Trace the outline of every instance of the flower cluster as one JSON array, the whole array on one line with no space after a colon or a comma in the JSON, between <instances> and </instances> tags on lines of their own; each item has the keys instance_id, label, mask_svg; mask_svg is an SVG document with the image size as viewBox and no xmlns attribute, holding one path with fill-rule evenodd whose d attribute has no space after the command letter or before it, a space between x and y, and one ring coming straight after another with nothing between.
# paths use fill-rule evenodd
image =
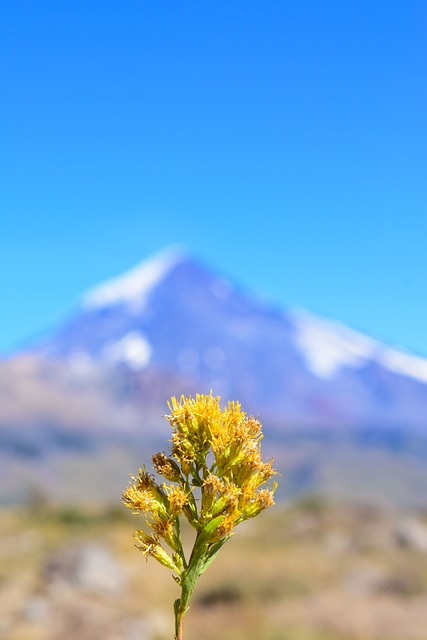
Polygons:
<instances>
[{"instance_id":1,"label":"flower cluster","mask_svg":"<svg viewBox=\"0 0 427 640\"><path fill-rule=\"evenodd\" d=\"M261 455L262 429L258 420L245 414L238 402L231 402L221 410L220 399L211 394L177 399L173 397L169 403L170 414L166 416L172 428L170 456L163 452L155 454L152 459L155 471L167 481L160 484L143 468L123 493L123 503L136 514L143 513L151 532L137 531L135 535L142 553L152 556L176 573L175 579L182 588L181 598L175 603L177 626L176 637L179 638L179 622L187 609L197 579L210 563L226 540L232 535L234 527L244 520L253 517L274 504L273 496L277 483L265 484L276 473L271 461L263 462ZM180 518L183 514L197 533L190 559L185 558L180 536Z\"/></svg>"}]
</instances>

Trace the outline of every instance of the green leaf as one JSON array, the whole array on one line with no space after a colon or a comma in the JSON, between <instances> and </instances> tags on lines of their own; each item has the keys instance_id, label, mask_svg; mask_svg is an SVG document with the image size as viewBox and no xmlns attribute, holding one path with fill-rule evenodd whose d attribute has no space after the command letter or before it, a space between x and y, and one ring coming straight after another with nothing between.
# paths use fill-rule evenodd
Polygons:
<instances>
[{"instance_id":1,"label":"green leaf","mask_svg":"<svg viewBox=\"0 0 427 640\"><path fill-rule=\"evenodd\" d=\"M208 568L215 558L224 544L233 534L230 534L218 542L213 545L212 546L209 551L200 573L200 575Z\"/></svg>"}]
</instances>

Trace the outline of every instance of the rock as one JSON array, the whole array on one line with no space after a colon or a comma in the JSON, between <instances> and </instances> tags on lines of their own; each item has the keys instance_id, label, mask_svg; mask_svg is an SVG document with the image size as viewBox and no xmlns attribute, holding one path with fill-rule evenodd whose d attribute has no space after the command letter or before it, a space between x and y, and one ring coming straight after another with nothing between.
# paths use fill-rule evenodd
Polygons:
<instances>
[{"instance_id":1,"label":"rock","mask_svg":"<svg viewBox=\"0 0 427 640\"><path fill-rule=\"evenodd\" d=\"M96 544L92 544L86 546L81 549L77 559L75 574L76 583L83 588L100 591L107 591L111 593L117 593L122 591L125 582L124 575L122 571L110 552L105 548Z\"/></svg>"},{"instance_id":2,"label":"rock","mask_svg":"<svg viewBox=\"0 0 427 640\"><path fill-rule=\"evenodd\" d=\"M344 587L351 592L361 594L369 594L377 592L381 590L387 576L382 568L376 565L368 565L366 566L362 566L350 572L344 579Z\"/></svg>"},{"instance_id":3,"label":"rock","mask_svg":"<svg viewBox=\"0 0 427 640\"><path fill-rule=\"evenodd\" d=\"M27 620L34 622L41 622L46 620L50 614L50 604L46 598L39 596L32 596L26 603L24 611L24 615Z\"/></svg>"},{"instance_id":4,"label":"rock","mask_svg":"<svg viewBox=\"0 0 427 640\"><path fill-rule=\"evenodd\" d=\"M123 633L123 640L148 640L151 636L149 632L149 625L144 618L136 618L127 621L124 628Z\"/></svg>"},{"instance_id":5,"label":"rock","mask_svg":"<svg viewBox=\"0 0 427 640\"><path fill-rule=\"evenodd\" d=\"M395 540L400 547L405 547L418 550L427 553L427 527L420 521L414 518L404 518L398 522L395 531Z\"/></svg>"},{"instance_id":6,"label":"rock","mask_svg":"<svg viewBox=\"0 0 427 640\"><path fill-rule=\"evenodd\" d=\"M124 589L126 580L124 573L108 549L100 544L92 543L77 547L63 549L53 555L46 563L44 573L46 581L51 584L68 584L89 591L113 594L118 594Z\"/></svg>"},{"instance_id":7,"label":"rock","mask_svg":"<svg viewBox=\"0 0 427 640\"><path fill-rule=\"evenodd\" d=\"M325 537L324 541L325 549L332 554L342 554L347 553L351 549L352 543L351 539L348 534L340 531L330 531Z\"/></svg>"}]
</instances>

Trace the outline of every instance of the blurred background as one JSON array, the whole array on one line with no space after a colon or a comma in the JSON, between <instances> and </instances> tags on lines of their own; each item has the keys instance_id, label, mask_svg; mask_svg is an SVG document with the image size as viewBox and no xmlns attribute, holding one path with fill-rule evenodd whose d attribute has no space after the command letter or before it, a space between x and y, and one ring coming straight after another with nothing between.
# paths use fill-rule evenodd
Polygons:
<instances>
[{"instance_id":1,"label":"blurred background","mask_svg":"<svg viewBox=\"0 0 427 640\"><path fill-rule=\"evenodd\" d=\"M281 472L276 508L241 526L202 579L186 623L187 640L426 640L427 616L427 271L424 246L427 235L427 89L427 7L425 2L308 1L182 2L3 0L0 7L1 133L0 344L0 637L9 640L83 639L164 640L173 636L172 602L179 594L165 569L136 555L131 532L141 524L127 515L119 500L130 476L158 450L167 450L171 430L165 418L169 396L212 391L224 401L237 400L264 424L263 451Z\"/></svg>"}]
</instances>

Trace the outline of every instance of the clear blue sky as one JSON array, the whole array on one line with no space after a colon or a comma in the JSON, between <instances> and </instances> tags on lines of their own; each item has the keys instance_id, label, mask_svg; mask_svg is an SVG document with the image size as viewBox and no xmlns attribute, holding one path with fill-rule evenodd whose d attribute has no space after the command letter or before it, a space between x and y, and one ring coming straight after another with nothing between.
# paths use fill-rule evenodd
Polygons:
<instances>
[{"instance_id":1,"label":"clear blue sky","mask_svg":"<svg viewBox=\"0 0 427 640\"><path fill-rule=\"evenodd\" d=\"M0 352L5 352L55 323L72 309L84 289L125 270L167 245L179 243L247 288L270 295L278 304L300 305L427 356L427 2L414 0L234 0L2 0L0 7L0 301Z\"/></svg>"}]
</instances>

